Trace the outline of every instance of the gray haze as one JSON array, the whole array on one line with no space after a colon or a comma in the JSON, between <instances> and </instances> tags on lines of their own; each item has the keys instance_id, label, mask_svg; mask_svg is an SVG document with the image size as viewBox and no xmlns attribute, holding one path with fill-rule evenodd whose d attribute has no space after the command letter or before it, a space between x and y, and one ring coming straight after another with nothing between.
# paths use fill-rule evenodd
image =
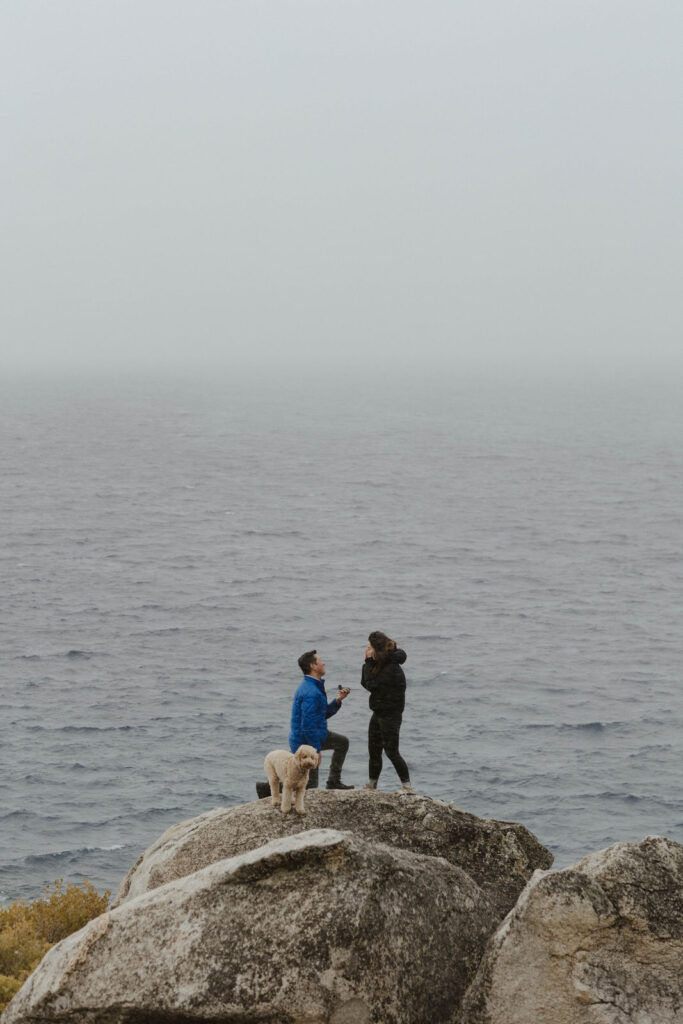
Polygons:
<instances>
[{"instance_id":1,"label":"gray haze","mask_svg":"<svg viewBox=\"0 0 683 1024\"><path fill-rule=\"evenodd\" d=\"M0 21L3 115L0 368L127 364L296 363L514 358L671 361L681 332L681 3L625 0L432 0L306 0L185 0L4 0Z\"/></svg>"}]
</instances>

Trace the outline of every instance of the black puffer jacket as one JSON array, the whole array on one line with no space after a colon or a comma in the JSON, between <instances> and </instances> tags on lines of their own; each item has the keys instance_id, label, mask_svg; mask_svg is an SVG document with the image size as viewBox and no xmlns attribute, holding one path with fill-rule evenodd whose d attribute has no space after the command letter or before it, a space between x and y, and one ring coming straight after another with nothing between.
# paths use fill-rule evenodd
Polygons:
<instances>
[{"instance_id":1,"label":"black puffer jacket","mask_svg":"<svg viewBox=\"0 0 683 1024\"><path fill-rule=\"evenodd\" d=\"M388 661L375 677L372 673L375 663L374 658L366 659L362 669L361 685L370 692L369 705L371 710L381 716L403 713L405 702L406 679L401 665L406 661L407 655L402 649L398 648L391 652Z\"/></svg>"}]
</instances>

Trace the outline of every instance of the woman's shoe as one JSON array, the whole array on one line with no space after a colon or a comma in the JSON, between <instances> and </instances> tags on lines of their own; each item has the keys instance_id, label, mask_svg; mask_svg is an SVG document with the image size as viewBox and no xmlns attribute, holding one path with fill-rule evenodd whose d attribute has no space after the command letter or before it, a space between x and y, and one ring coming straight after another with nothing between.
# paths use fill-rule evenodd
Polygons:
<instances>
[{"instance_id":1,"label":"woman's shoe","mask_svg":"<svg viewBox=\"0 0 683 1024\"><path fill-rule=\"evenodd\" d=\"M368 780L363 787L363 789L370 790L377 790L377 780Z\"/></svg>"},{"instance_id":2,"label":"woman's shoe","mask_svg":"<svg viewBox=\"0 0 683 1024\"><path fill-rule=\"evenodd\" d=\"M402 788L396 792L400 795L401 794L415 795L415 791L409 781L408 783L402 783Z\"/></svg>"}]
</instances>

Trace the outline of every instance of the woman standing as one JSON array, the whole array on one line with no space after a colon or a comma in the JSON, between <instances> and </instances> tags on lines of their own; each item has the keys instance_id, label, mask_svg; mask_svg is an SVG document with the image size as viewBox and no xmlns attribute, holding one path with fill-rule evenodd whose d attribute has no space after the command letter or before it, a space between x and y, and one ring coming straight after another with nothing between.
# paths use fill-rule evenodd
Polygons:
<instances>
[{"instance_id":1,"label":"woman standing","mask_svg":"<svg viewBox=\"0 0 683 1024\"><path fill-rule=\"evenodd\" d=\"M369 764L369 779L364 788L376 789L382 766L382 751L386 753L397 772L402 785L400 792L413 793L408 768L399 751L399 735L405 702L406 679L401 665L406 661L407 655L396 643L380 631L370 633L361 678L361 685L370 692L369 705L372 712L368 734Z\"/></svg>"}]
</instances>

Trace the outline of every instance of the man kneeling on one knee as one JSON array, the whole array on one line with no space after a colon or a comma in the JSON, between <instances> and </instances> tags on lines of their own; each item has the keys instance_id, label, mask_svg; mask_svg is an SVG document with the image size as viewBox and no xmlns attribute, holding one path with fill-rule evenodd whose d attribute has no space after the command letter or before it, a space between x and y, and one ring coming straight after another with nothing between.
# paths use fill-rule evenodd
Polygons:
<instances>
[{"instance_id":1,"label":"man kneeling on one knee","mask_svg":"<svg viewBox=\"0 0 683 1024\"><path fill-rule=\"evenodd\" d=\"M350 744L346 736L327 730L327 720L339 711L342 702L349 694L349 689L339 689L337 698L328 703L324 683L325 665L314 650L305 653L297 660L304 676L294 695L292 709L289 740L290 749L293 754L303 743L314 747L318 753L318 766L321 762L323 750L332 750L333 754L326 788L345 790L355 788L341 782L342 767ZM318 767L310 770L307 788L318 788Z\"/></svg>"}]
</instances>

